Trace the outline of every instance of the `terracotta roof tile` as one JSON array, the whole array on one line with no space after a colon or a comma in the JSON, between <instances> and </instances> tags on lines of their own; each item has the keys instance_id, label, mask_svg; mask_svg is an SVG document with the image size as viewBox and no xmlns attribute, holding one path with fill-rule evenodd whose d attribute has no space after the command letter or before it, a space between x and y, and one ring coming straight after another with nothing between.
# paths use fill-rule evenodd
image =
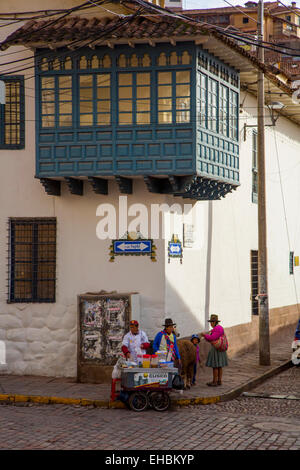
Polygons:
<instances>
[{"instance_id":1,"label":"terracotta roof tile","mask_svg":"<svg viewBox=\"0 0 300 470\"><path fill-rule=\"evenodd\" d=\"M185 36L202 33L204 28L191 23L166 17L163 19L150 15L146 17L137 17L123 26L119 18L96 18L88 19L74 16L60 20L54 24L53 20L43 21L30 21L6 38L1 44L2 49L12 45L20 44L24 45L28 44L49 43L50 38L52 43L76 40L85 40L94 39L97 34L101 35L107 31L108 32L107 39L114 37L130 39L138 38L137 39L153 37L157 38L162 37L168 37L176 35ZM117 26L121 25L116 31L110 31L112 27Z\"/></svg>"}]
</instances>

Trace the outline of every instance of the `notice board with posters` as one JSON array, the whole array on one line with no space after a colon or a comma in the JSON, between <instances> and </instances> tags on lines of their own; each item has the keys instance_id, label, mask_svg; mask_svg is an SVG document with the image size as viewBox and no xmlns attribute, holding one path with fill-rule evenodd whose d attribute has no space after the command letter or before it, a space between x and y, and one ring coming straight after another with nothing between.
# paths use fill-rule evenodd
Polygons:
<instances>
[{"instance_id":1,"label":"notice board with posters","mask_svg":"<svg viewBox=\"0 0 300 470\"><path fill-rule=\"evenodd\" d=\"M77 380L81 382L102 383L111 381L111 372L121 352L122 339L129 330L129 321L132 319L139 321L140 317L139 298L139 294L135 293L101 293L87 293L78 296L78 350L77 373Z\"/></svg>"}]
</instances>

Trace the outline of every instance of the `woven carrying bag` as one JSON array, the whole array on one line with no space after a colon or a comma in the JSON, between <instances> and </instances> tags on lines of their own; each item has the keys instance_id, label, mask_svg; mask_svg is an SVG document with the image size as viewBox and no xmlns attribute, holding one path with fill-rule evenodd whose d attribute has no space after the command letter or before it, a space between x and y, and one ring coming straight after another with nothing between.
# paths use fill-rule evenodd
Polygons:
<instances>
[{"instance_id":1,"label":"woven carrying bag","mask_svg":"<svg viewBox=\"0 0 300 470\"><path fill-rule=\"evenodd\" d=\"M211 343L218 351L222 352L227 351L228 347L228 341L226 336L225 333L224 334L220 336L217 340L211 342Z\"/></svg>"}]
</instances>

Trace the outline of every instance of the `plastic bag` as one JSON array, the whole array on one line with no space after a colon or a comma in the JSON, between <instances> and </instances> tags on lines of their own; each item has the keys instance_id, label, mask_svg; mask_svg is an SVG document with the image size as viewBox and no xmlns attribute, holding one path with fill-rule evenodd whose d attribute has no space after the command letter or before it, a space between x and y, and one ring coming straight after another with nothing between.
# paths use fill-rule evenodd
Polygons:
<instances>
[{"instance_id":1,"label":"plastic bag","mask_svg":"<svg viewBox=\"0 0 300 470\"><path fill-rule=\"evenodd\" d=\"M184 382L182 378L179 374L176 374L173 378L172 384L172 388L174 388L176 390L183 390L184 388Z\"/></svg>"},{"instance_id":2,"label":"plastic bag","mask_svg":"<svg viewBox=\"0 0 300 470\"><path fill-rule=\"evenodd\" d=\"M113 369L112 374L112 379L120 379L121 377L122 364L125 364L126 362L126 360L124 356L120 356L117 361Z\"/></svg>"}]
</instances>

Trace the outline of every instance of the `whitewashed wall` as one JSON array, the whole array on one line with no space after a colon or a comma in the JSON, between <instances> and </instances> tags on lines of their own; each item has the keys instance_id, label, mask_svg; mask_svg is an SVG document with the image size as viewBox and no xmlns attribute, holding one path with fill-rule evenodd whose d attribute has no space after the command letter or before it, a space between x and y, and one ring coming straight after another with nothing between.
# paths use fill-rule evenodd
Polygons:
<instances>
[{"instance_id":1,"label":"whitewashed wall","mask_svg":"<svg viewBox=\"0 0 300 470\"><path fill-rule=\"evenodd\" d=\"M184 248L182 265L178 259L173 259L168 263L167 244L169 240L157 240L157 263L151 262L149 256L116 258L114 263L109 262L109 241L101 241L96 236L97 217L96 210L100 202L111 203L117 208L119 197L117 185L110 180L108 196L95 195L89 185L85 183L83 197L71 195L63 183L61 197L47 196L39 181L35 179L35 138L34 83L30 69L26 74L26 150L0 150L0 341L5 340L8 372L16 374L35 374L65 376L76 376L77 340L77 319L76 296L81 293L101 290L125 292L139 292L141 296L141 324L151 339L161 327L164 318L170 316L176 321L181 335L185 336L208 328L207 320L210 313L218 313L225 327L251 322L250 279L250 249L257 249L257 205L251 202L252 168L252 140L250 132L243 142L243 123L256 124L256 100L247 94L244 104L245 111L241 114L240 145L240 187L220 201L194 203L188 200L181 200L181 203L193 203L195 212L195 242L193 248ZM300 128L281 117L275 126L290 242L289 248L274 138L274 128L266 128L268 247L270 308L297 304L294 281L299 290L300 267L295 267L295 277L289 275L289 250L300 256L299 188L300 154ZM57 301L53 304L7 304L7 222L9 217L53 217L57 217ZM145 203L150 212L151 204L180 202L179 198L150 194L142 180L134 180L134 193L128 197L128 204ZM23 2L11 2L12 6L21 12ZM182 242L182 223L177 220L177 231ZM21 53L12 56L16 59L24 56ZM37 9L37 2L32 2L32 9Z\"/></svg>"}]
</instances>

